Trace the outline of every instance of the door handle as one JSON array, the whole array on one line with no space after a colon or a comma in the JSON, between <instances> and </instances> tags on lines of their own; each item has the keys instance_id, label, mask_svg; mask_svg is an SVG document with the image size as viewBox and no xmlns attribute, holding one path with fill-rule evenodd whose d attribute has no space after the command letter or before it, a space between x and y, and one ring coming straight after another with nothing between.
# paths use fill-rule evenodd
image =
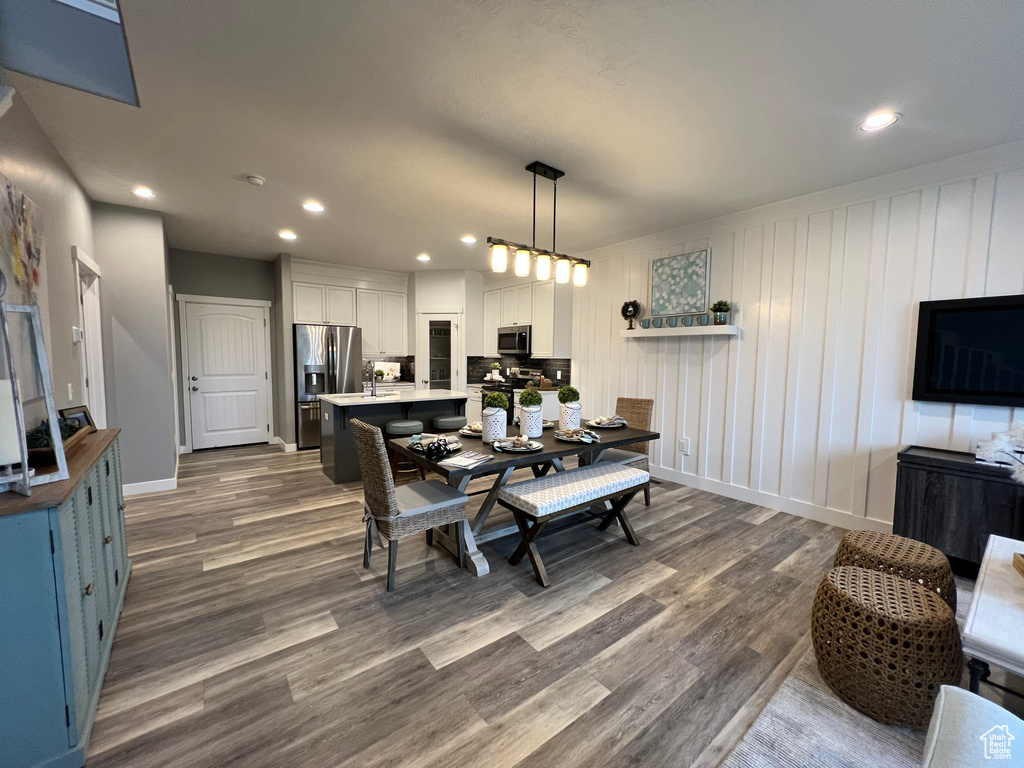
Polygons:
<instances>
[{"instance_id":1,"label":"door handle","mask_svg":"<svg viewBox=\"0 0 1024 768\"><path fill-rule=\"evenodd\" d=\"M197 376L193 376L195 375L191 376L191 381L196 381L198 380Z\"/></svg>"},{"instance_id":2,"label":"door handle","mask_svg":"<svg viewBox=\"0 0 1024 768\"><path fill-rule=\"evenodd\" d=\"M196 392L198 391L198 387L196 386L192 386L191 389L191 391Z\"/></svg>"},{"instance_id":3,"label":"door handle","mask_svg":"<svg viewBox=\"0 0 1024 768\"><path fill-rule=\"evenodd\" d=\"M91 583L84 588L83 593L84 596L91 596L94 591L94 585Z\"/></svg>"},{"instance_id":4,"label":"door handle","mask_svg":"<svg viewBox=\"0 0 1024 768\"><path fill-rule=\"evenodd\" d=\"M105 544L110 544L112 541L112 535L108 535L104 537L103 542Z\"/></svg>"}]
</instances>

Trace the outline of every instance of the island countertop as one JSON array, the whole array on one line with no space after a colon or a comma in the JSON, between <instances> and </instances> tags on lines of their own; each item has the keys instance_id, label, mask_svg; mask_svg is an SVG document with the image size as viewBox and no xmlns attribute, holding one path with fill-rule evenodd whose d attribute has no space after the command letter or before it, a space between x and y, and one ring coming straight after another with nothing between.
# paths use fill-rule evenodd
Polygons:
<instances>
[{"instance_id":1,"label":"island countertop","mask_svg":"<svg viewBox=\"0 0 1024 768\"><path fill-rule=\"evenodd\" d=\"M373 398L364 393L318 395L321 401L335 405L348 407L376 405L383 403L411 403L463 399L468 399L470 395L466 392L438 389L420 390L413 390L403 389L388 391L386 385L379 389L380 394Z\"/></svg>"}]
</instances>

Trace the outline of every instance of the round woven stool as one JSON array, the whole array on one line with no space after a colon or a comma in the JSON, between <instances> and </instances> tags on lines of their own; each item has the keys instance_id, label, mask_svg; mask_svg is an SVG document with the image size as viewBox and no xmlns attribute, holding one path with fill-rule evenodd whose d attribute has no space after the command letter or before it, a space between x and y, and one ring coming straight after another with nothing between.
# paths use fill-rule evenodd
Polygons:
<instances>
[{"instance_id":1,"label":"round woven stool","mask_svg":"<svg viewBox=\"0 0 1024 768\"><path fill-rule=\"evenodd\" d=\"M957 592L951 567L945 555L936 548L912 539L876 531L861 530L847 532L841 541L834 558L833 567L849 565L882 571L922 585L942 597L955 613L957 604Z\"/></svg>"},{"instance_id":2,"label":"round woven stool","mask_svg":"<svg viewBox=\"0 0 1024 768\"><path fill-rule=\"evenodd\" d=\"M927 727L940 686L959 684L963 663L959 630L952 610L938 595L922 586L890 574L852 566L842 566L831 570L822 580L814 600L812 614L812 639L819 673L842 700L859 711L882 723L915 727Z\"/></svg>"}]
</instances>

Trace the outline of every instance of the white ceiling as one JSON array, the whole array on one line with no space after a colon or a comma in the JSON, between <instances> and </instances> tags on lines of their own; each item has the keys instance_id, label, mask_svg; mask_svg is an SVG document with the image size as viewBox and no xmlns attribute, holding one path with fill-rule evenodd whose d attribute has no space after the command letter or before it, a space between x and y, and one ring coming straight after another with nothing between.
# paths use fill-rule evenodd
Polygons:
<instances>
[{"instance_id":1,"label":"white ceiling","mask_svg":"<svg viewBox=\"0 0 1024 768\"><path fill-rule=\"evenodd\" d=\"M567 172L559 187L559 250L571 253L1024 137L1024 4L1016 0L791 0L783 3L760 0L368 0L361 2L282 0L120 0L142 107L136 108L21 76L9 76L93 199L163 210L171 247L268 259L283 250L302 258L391 269L485 268L485 236L530 241L531 177L522 167L536 158ZM880 106L901 111L905 117L887 131L866 135L856 124ZM541 183L538 246L550 247L550 183ZM143 204L129 190L140 182L157 190L157 200ZM328 212L316 217L299 208L306 196L322 200ZM268 182L260 189L239 180L246 173L263 174ZM276 236L279 228L294 228L300 239L287 245ZM481 238L475 247L458 242L467 231ZM414 260L424 250L434 257L428 266Z\"/></svg>"}]
</instances>

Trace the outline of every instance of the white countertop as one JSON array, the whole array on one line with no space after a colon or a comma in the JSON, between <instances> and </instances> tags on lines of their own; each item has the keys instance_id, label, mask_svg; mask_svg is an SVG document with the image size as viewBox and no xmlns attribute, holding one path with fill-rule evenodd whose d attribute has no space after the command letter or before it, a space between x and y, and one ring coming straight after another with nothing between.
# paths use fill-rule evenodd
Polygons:
<instances>
[{"instance_id":1,"label":"white countertop","mask_svg":"<svg viewBox=\"0 0 1024 768\"><path fill-rule=\"evenodd\" d=\"M340 394L330 395L319 395L319 400L336 405L347 406L372 405L377 403L400 402L404 403L437 401L470 398L468 393L459 391L435 389L425 390L416 389L410 390L405 388L389 392L386 385L378 388L378 396L370 397L363 393Z\"/></svg>"}]
</instances>

